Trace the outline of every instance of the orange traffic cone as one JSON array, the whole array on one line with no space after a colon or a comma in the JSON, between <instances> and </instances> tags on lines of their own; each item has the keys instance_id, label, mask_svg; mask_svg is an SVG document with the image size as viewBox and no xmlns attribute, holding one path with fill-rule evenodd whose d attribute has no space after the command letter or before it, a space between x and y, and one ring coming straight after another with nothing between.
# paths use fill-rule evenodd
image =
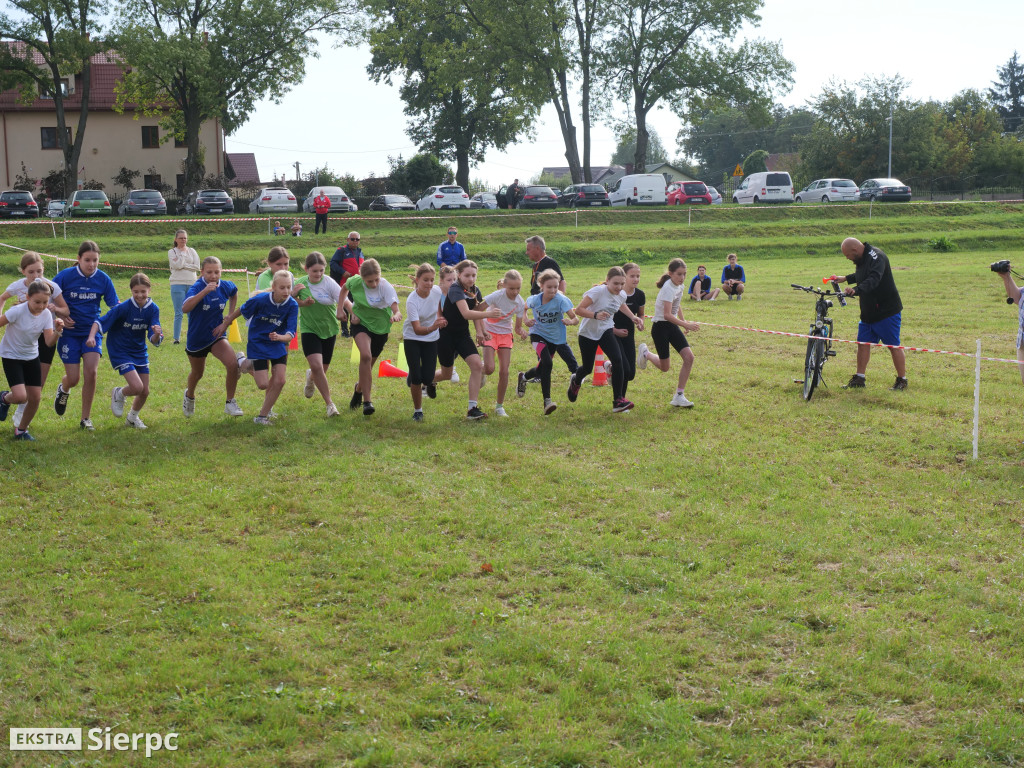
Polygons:
<instances>
[{"instance_id":1,"label":"orange traffic cone","mask_svg":"<svg viewBox=\"0 0 1024 768\"><path fill-rule=\"evenodd\" d=\"M298 350L299 348L298 336L296 335L292 337L289 343L288 348L290 350Z\"/></svg>"},{"instance_id":2,"label":"orange traffic cone","mask_svg":"<svg viewBox=\"0 0 1024 768\"><path fill-rule=\"evenodd\" d=\"M391 360L384 360L380 362L378 370L378 378L388 377L399 378L407 377L408 374L393 365Z\"/></svg>"},{"instance_id":3,"label":"orange traffic cone","mask_svg":"<svg viewBox=\"0 0 1024 768\"><path fill-rule=\"evenodd\" d=\"M599 345L596 352L592 385L598 387L607 385L608 381L608 374L604 367L606 360L604 352Z\"/></svg>"}]
</instances>

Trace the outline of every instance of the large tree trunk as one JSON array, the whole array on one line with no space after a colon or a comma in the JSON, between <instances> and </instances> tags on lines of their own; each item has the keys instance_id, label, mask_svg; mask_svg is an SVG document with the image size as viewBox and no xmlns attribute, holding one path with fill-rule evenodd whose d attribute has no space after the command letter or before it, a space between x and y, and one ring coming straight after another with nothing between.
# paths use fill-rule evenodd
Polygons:
<instances>
[{"instance_id":1,"label":"large tree trunk","mask_svg":"<svg viewBox=\"0 0 1024 768\"><path fill-rule=\"evenodd\" d=\"M576 128L572 119L572 106L567 87L567 74L564 69L554 73L557 78L558 88L554 95L553 102L557 112L565 146L565 156L569 166L570 174L573 183L579 183L582 178L578 147L576 136Z\"/></svg>"},{"instance_id":2,"label":"large tree trunk","mask_svg":"<svg viewBox=\"0 0 1024 768\"><path fill-rule=\"evenodd\" d=\"M56 69L56 65L52 66L54 85L54 103L57 121L57 132L58 144L61 149L64 163L64 192L65 198L76 188L89 110L89 103L91 84L91 56L84 61L82 66L79 117L73 140L69 143L63 92L59 86L60 74Z\"/></svg>"},{"instance_id":3,"label":"large tree trunk","mask_svg":"<svg viewBox=\"0 0 1024 768\"><path fill-rule=\"evenodd\" d=\"M202 117L197 106L192 106L198 104L198 95L194 86L192 86L187 108L183 110L185 129L186 156L184 172L184 183L182 192L186 194L201 189L206 167L203 162L199 136L202 123Z\"/></svg>"},{"instance_id":4,"label":"large tree trunk","mask_svg":"<svg viewBox=\"0 0 1024 768\"><path fill-rule=\"evenodd\" d=\"M647 151L649 139L649 134L646 125L647 106L645 106L643 96L637 95L634 101L634 108L636 123L636 147L634 155L634 173L646 173Z\"/></svg>"}]
</instances>

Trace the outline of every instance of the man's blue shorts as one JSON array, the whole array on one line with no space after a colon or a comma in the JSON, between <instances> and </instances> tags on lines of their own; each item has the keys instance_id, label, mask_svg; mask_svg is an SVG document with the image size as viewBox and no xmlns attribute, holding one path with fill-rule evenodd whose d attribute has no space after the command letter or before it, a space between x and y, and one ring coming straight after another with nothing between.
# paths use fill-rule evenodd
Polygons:
<instances>
[{"instance_id":1,"label":"man's blue shorts","mask_svg":"<svg viewBox=\"0 0 1024 768\"><path fill-rule=\"evenodd\" d=\"M102 336L97 334L95 339L96 343L96 347L88 347L86 344L87 337L81 337L69 336L65 334L57 341L58 353L62 362L66 365L75 365L79 364L84 354L91 353L95 353L102 356Z\"/></svg>"},{"instance_id":2,"label":"man's blue shorts","mask_svg":"<svg viewBox=\"0 0 1024 768\"><path fill-rule=\"evenodd\" d=\"M857 341L864 343L876 343L880 342L887 345L896 346L900 345L901 312L884 319L873 323L866 323L862 321L859 324Z\"/></svg>"}]
</instances>

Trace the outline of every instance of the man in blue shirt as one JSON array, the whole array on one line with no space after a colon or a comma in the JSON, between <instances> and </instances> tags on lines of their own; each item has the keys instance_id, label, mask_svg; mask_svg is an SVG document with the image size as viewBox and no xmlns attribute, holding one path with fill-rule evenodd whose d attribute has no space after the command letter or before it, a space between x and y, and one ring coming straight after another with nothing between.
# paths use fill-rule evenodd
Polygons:
<instances>
[{"instance_id":1,"label":"man in blue shirt","mask_svg":"<svg viewBox=\"0 0 1024 768\"><path fill-rule=\"evenodd\" d=\"M466 251L463 245L457 241L458 230L453 226L448 229L448 239L440 244L437 254L437 262L438 266L450 265L455 266L460 262L467 259Z\"/></svg>"}]
</instances>

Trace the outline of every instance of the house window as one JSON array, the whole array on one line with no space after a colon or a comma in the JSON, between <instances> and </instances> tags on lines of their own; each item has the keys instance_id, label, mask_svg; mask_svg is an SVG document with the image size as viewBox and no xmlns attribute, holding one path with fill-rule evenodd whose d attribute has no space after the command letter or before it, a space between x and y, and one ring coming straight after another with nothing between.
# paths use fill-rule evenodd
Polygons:
<instances>
[{"instance_id":1,"label":"house window","mask_svg":"<svg viewBox=\"0 0 1024 768\"><path fill-rule=\"evenodd\" d=\"M176 174L176 192L180 197L183 193L185 182L185 174Z\"/></svg>"},{"instance_id":2,"label":"house window","mask_svg":"<svg viewBox=\"0 0 1024 768\"><path fill-rule=\"evenodd\" d=\"M159 189L162 182L160 174L144 174L144 188L149 189Z\"/></svg>"},{"instance_id":3,"label":"house window","mask_svg":"<svg viewBox=\"0 0 1024 768\"><path fill-rule=\"evenodd\" d=\"M159 138L159 130L158 126L142 126L142 148L159 148L160 143Z\"/></svg>"},{"instance_id":4,"label":"house window","mask_svg":"<svg viewBox=\"0 0 1024 768\"><path fill-rule=\"evenodd\" d=\"M187 146L185 141L175 136L174 141L174 148L183 148Z\"/></svg>"},{"instance_id":5,"label":"house window","mask_svg":"<svg viewBox=\"0 0 1024 768\"><path fill-rule=\"evenodd\" d=\"M58 135L56 127L41 127L41 149L59 149ZM69 145L72 141L70 127L67 127L67 141Z\"/></svg>"},{"instance_id":6,"label":"house window","mask_svg":"<svg viewBox=\"0 0 1024 768\"><path fill-rule=\"evenodd\" d=\"M39 99L52 100L54 96L52 87L41 85L38 86ZM70 93L69 81L65 80L60 80L60 87L62 96L68 97Z\"/></svg>"}]
</instances>

